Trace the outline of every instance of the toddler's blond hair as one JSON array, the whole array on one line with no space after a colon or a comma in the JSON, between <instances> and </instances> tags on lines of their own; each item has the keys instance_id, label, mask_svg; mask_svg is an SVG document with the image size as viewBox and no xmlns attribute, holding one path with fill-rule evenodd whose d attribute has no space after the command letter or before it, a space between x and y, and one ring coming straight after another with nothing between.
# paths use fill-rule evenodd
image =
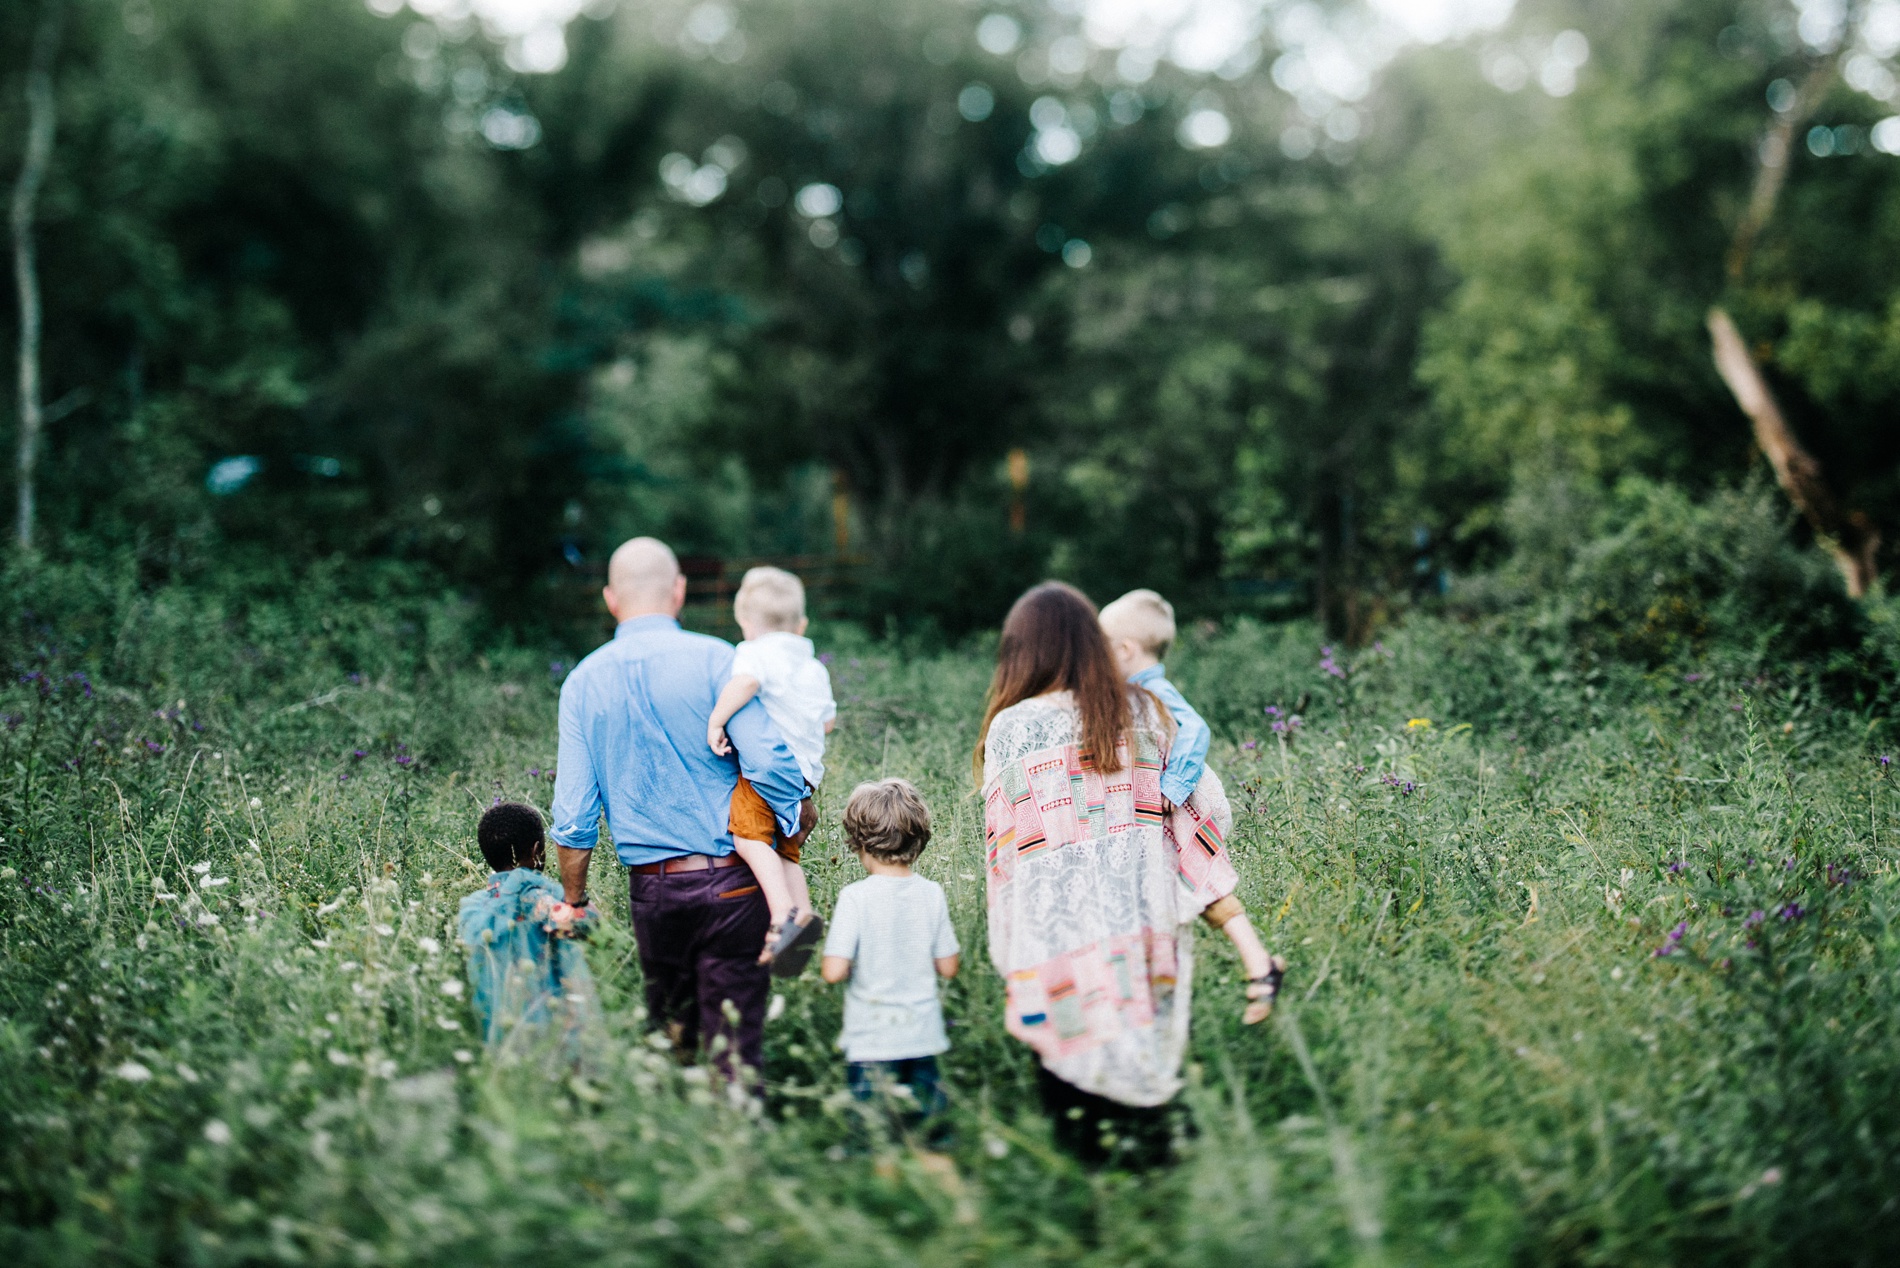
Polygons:
<instances>
[{"instance_id":1,"label":"toddler's blond hair","mask_svg":"<svg viewBox=\"0 0 1900 1268\"><path fill-rule=\"evenodd\" d=\"M1177 633L1174 611L1170 603L1157 593L1148 589L1136 589L1125 594L1102 609L1098 618L1103 629L1111 640L1130 639L1147 653L1159 659L1165 657L1174 643Z\"/></svg>"},{"instance_id":2,"label":"toddler's blond hair","mask_svg":"<svg viewBox=\"0 0 1900 1268\"><path fill-rule=\"evenodd\" d=\"M859 785L854 789L843 813L843 828L850 848L884 862L909 864L919 857L933 834L929 810L914 785L902 778L888 778Z\"/></svg>"},{"instance_id":3,"label":"toddler's blond hair","mask_svg":"<svg viewBox=\"0 0 1900 1268\"><path fill-rule=\"evenodd\" d=\"M797 576L778 567L761 566L748 569L734 598L734 617L743 624L761 625L770 631L797 631L806 614L804 586Z\"/></svg>"}]
</instances>

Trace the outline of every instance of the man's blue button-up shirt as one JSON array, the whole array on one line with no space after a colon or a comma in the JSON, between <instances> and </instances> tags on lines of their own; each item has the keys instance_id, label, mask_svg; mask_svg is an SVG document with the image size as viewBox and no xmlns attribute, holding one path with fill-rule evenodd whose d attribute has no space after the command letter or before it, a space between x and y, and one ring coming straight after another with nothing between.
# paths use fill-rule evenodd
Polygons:
<instances>
[{"instance_id":1,"label":"man's blue button-up shirt","mask_svg":"<svg viewBox=\"0 0 1900 1268\"><path fill-rule=\"evenodd\" d=\"M1202 777L1211 739L1210 729L1202 717L1166 678L1164 665L1156 664L1130 675L1129 681L1152 692L1168 710L1175 724L1176 733L1160 778L1161 792L1172 804L1181 805L1187 801Z\"/></svg>"},{"instance_id":2,"label":"man's blue button-up shirt","mask_svg":"<svg viewBox=\"0 0 1900 1268\"><path fill-rule=\"evenodd\" d=\"M772 809L784 833L796 833L805 785L798 764L755 696L726 726L737 758L713 754L706 740L707 725L718 694L730 676L733 647L718 639L684 631L672 617L651 614L620 623L613 640L581 661L562 685L559 713L559 748L551 837L560 847L593 849L603 808L618 857L630 867L691 853L724 856L734 849L728 827L731 797L740 770Z\"/></svg>"}]
</instances>

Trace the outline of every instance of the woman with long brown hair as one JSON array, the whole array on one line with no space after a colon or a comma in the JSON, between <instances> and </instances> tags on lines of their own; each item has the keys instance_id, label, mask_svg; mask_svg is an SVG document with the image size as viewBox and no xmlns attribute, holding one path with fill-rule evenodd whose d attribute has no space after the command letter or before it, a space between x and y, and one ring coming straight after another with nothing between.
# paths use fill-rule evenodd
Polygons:
<instances>
[{"instance_id":1,"label":"woman with long brown hair","mask_svg":"<svg viewBox=\"0 0 1900 1268\"><path fill-rule=\"evenodd\" d=\"M990 955L1006 986L1007 1030L1034 1049L1041 1063L1040 1088L1060 1139L1087 1158L1106 1158L1111 1136L1138 1159L1158 1157L1167 1147L1164 1106L1177 1094L1187 1035L1193 962L1191 928L1196 917L1214 913L1241 953L1251 996L1270 999L1281 965L1267 956L1232 896L1237 880L1223 845L1229 814L1217 780L1206 781L1187 806L1170 807L1160 792L1160 774L1173 732L1166 712L1147 690L1122 681L1090 600L1071 586L1049 581L1023 594L1006 618L977 753L985 807Z\"/></svg>"}]
</instances>

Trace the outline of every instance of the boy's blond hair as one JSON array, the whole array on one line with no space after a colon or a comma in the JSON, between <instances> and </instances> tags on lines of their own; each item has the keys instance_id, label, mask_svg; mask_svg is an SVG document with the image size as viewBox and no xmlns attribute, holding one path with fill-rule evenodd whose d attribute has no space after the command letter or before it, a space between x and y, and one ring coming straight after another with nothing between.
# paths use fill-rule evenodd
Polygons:
<instances>
[{"instance_id":1,"label":"boy's blond hair","mask_svg":"<svg viewBox=\"0 0 1900 1268\"><path fill-rule=\"evenodd\" d=\"M761 625L769 631L797 632L806 615L804 586L797 576L778 567L761 566L748 569L734 598L734 617L742 623Z\"/></svg>"},{"instance_id":2,"label":"boy's blond hair","mask_svg":"<svg viewBox=\"0 0 1900 1268\"><path fill-rule=\"evenodd\" d=\"M853 791L843 814L843 829L850 848L883 862L909 864L919 857L932 836L931 814L913 784L898 777L859 784Z\"/></svg>"},{"instance_id":3,"label":"boy's blond hair","mask_svg":"<svg viewBox=\"0 0 1900 1268\"><path fill-rule=\"evenodd\" d=\"M1174 643L1177 633L1174 611L1170 603L1157 593L1148 589L1136 589L1125 594L1100 610L1099 622L1111 640L1130 639L1147 653L1159 659L1165 657Z\"/></svg>"}]
</instances>

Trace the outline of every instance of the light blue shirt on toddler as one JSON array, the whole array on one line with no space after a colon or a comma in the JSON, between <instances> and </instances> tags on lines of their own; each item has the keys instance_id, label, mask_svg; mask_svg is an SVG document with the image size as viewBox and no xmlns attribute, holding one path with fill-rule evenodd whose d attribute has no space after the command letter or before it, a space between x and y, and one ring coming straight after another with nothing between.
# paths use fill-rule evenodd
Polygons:
<instances>
[{"instance_id":1,"label":"light blue shirt on toddler","mask_svg":"<svg viewBox=\"0 0 1900 1268\"><path fill-rule=\"evenodd\" d=\"M1211 731L1204 719L1165 677L1165 665L1158 663L1130 675L1128 681L1153 693L1168 710L1175 724L1176 732L1160 778L1161 791L1170 803L1178 806L1186 803L1202 777L1211 740Z\"/></svg>"},{"instance_id":2,"label":"light blue shirt on toddler","mask_svg":"<svg viewBox=\"0 0 1900 1268\"><path fill-rule=\"evenodd\" d=\"M852 960L846 992L843 1029L838 1042L849 1062L893 1061L936 1055L949 1049L937 987L935 960L960 953L942 887L924 878L873 875L845 887L839 894L822 955Z\"/></svg>"}]
</instances>

